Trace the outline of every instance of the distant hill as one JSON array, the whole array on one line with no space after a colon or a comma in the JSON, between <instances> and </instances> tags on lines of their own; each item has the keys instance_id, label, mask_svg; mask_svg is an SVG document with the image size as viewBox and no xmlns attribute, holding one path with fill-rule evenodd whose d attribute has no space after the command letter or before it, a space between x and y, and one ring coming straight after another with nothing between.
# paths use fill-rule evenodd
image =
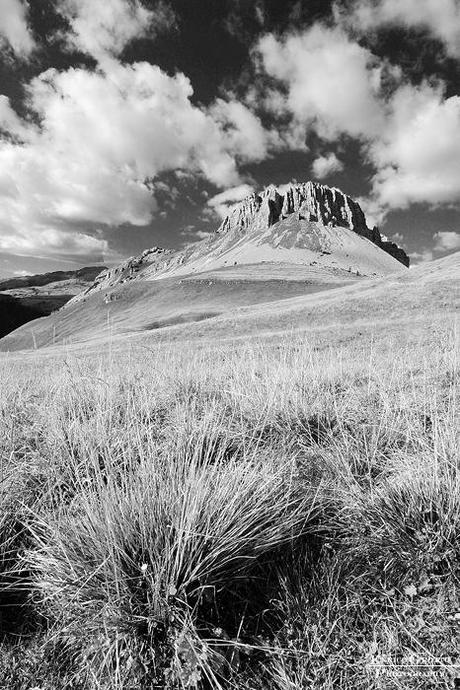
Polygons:
<instances>
[{"instance_id":1,"label":"distant hill","mask_svg":"<svg viewBox=\"0 0 460 690\"><path fill-rule=\"evenodd\" d=\"M106 268L102 266L80 268L74 271L60 271L34 275L11 278L0 280L0 338L30 321L47 316L63 306L74 296L91 285L99 273Z\"/></svg>"},{"instance_id":2,"label":"distant hill","mask_svg":"<svg viewBox=\"0 0 460 690\"><path fill-rule=\"evenodd\" d=\"M29 275L5 279L0 279L0 292L15 290L31 287L41 287L56 283L62 283L63 281L88 282L92 282L106 268L103 266L96 266L92 267L86 267L72 271L62 271L50 272L41 274Z\"/></svg>"},{"instance_id":3,"label":"distant hill","mask_svg":"<svg viewBox=\"0 0 460 690\"><path fill-rule=\"evenodd\" d=\"M0 337L2 337L26 323L43 315L42 313L30 306L22 304L20 300L10 296L0 294Z\"/></svg>"}]
</instances>

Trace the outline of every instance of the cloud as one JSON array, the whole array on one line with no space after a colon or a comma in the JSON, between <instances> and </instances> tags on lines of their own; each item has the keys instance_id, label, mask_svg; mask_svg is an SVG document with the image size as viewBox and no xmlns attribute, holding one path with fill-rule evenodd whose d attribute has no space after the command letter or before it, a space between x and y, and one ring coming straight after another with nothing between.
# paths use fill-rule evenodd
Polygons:
<instances>
[{"instance_id":1,"label":"cloud","mask_svg":"<svg viewBox=\"0 0 460 690\"><path fill-rule=\"evenodd\" d=\"M409 255L411 259L412 263L420 263L433 260L439 254L456 252L460 250L460 232L452 231L439 231L434 234L432 238L435 244L430 248L426 247L417 252L414 252Z\"/></svg>"},{"instance_id":2,"label":"cloud","mask_svg":"<svg viewBox=\"0 0 460 690\"><path fill-rule=\"evenodd\" d=\"M344 134L357 138L374 136L381 127L383 116L379 98L383 66L369 51L350 39L340 27L330 28L317 23L305 32L292 34L279 38L272 34L265 35L258 43L256 51L263 71L271 78L278 82L287 93L287 97L277 89L271 91L271 110L277 115L290 112L295 121L307 127L314 127L321 138L332 141Z\"/></svg>"},{"instance_id":3,"label":"cloud","mask_svg":"<svg viewBox=\"0 0 460 690\"><path fill-rule=\"evenodd\" d=\"M77 50L90 55L99 61L120 55L124 48L135 38L141 38L147 35L152 36L159 31L171 28L175 22L175 15L169 5L162 1L158 2L153 10L147 9L137 0L104 0L104 2L94 2L94 0L62 0L58 7L60 14L68 20L69 29L65 36L66 43L70 49Z\"/></svg>"},{"instance_id":4,"label":"cloud","mask_svg":"<svg viewBox=\"0 0 460 690\"><path fill-rule=\"evenodd\" d=\"M266 24L266 10L264 0L259 0L255 3L254 10L256 19L259 25L262 27Z\"/></svg>"},{"instance_id":5,"label":"cloud","mask_svg":"<svg viewBox=\"0 0 460 690\"><path fill-rule=\"evenodd\" d=\"M384 222L389 210L388 208L384 206L376 196L369 194L371 195L358 197L355 199L362 209L366 217L367 225L371 228L375 226L380 227Z\"/></svg>"},{"instance_id":6,"label":"cloud","mask_svg":"<svg viewBox=\"0 0 460 690\"><path fill-rule=\"evenodd\" d=\"M373 183L374 196L387 208L407 208L411 203L446 204L460 202L460 96L444 98L442 86L434 87L424 83L420 88L407 85L398 89L391 100L387 119L383 130L370 146L369 155L377 170Z\"/></svg>"},{"instance_id":7,"label":"cloud","mask_svg":"<svg viewBox=\"0 0 460 690\"><path fill-rule=\"evenodd\" d=\"M228 189L208 200L208 207L213 210L222 221L231 211L235 206L253 193L254 189L251 185L245 184L241 184L241 185Z\"/></svg>"},{"instance_id":8,"label":"cloud","mask_svg":"<svg viewBox=\"0 0 460 690\"><path fill-rule=\"evenodd\" d=\"M188 243L193 243L198 242L204 239L208 239L212 237L212 232L197 229L195 225L189 225L182 228L181 235L185 238Z\"/></svg>"},{"instance_id":9,"label":"cloud","mask_svg":"<svg viewBox=\"0 0 460 690\"><path fill-rule=\"evenodd\" d=\"M433 239L435 240L434 251L438 253L446 252L451 251L449 252L460 250L460 232L452 231L439 231L433 235Z\"/></svg>"},{"instance_id":10,"label":"cloud","mask_svg":"<svg viewBox=\"0 0 460 690\"><path fill-rule=\"evenodd\" d=\"M189 79L181 73L170 77L158 67L147 63L123 64L111 59L94 71L74 67L62 72L51 68L37 77L27 86L27 103L31 117L24 121L17 115L5 97L0 99L0 128L4 131L0 143L0 233L6 250L29 252L46 252L45 238L49 238L49 253L93 250L100 253L102 246L100 240L92 241L93 231L84 232L71 246L67 231L71 227L108 228L125 224L139 227L148 224L158 207L155 199L156 179L161 173L176 170L186 171L206 179L218 187L240 184L239 164L261 160L276 143L276 135L264 129L259 119L244 105L232 100L218 100L208 108L196 107L191 101L193 90Z\"/></svg>"},{"instance_id":11,"label":"cloud","mask_svg":"<svg viewBox=\"0 0 460 690\"><path fill-rule=\"evenodd\" d=\"M28 57L35 47L35 43L27 22L27 4L21 0L2 0L0 14L0 47L7 45L12 49L16 56L23 58Z\"/></svg>"},{"instance_id":12,"label":"cloud","mask_svg":"<svg viewBox=\"0 0 460 690\"><path fill-rule=\"evenodd\" d=\"M257 162L266 158L270 149L281 148L282 144L278 133L274 130L266 130L260 120L247 106L237 100L226 101L218 98L210 108L209 113L214 121L220 124L231 149L238 152L240 162Z\"/></svg>"},{"instance_id":13,"label":"cloud","mask_svg":"<svg viewBox=\"0 0 460 690\"><path fill-rule=\"evenodd\" d=\"M313 161L312 168L314 176L318 179L323 179L334 173L342 171L344 168L344 164L337 157L335 153L331 152L330 153L320 156Z\"/></svg>"},{"instance_id":14,"label":"cloud","mask_svg":"<svg viewBox=\"0 0 460 690\"><path fill-rule=\"evenodd\" d=\"M353 5L342 11L336 6L336 17L356 31L366 32L385 26L404 26L410 28L422 28L430 31L433 36L444 43L449 54L455 57L460 57L460 6L457 0L375 0L371 2L367 0L355 0Z\"/></svg>"},{"instance_id":15,"label":"cloud","mask_svg":"<svg viewBox=\"0 0 460 690\"><path fill-rule=\"evenodd\" d=\"M412 264L422 263L433 260L433 251L429 249L424 249L419 252L413 252L409 254L410 259Z\"/></svg>"},{"instance_id":16,"label":"cloud","mask_svg":"<svg viewBox=\"0 0 460 690\"><path fill-rule=\"evenodd\" d=\"M44 257L45 256L91 258L100 257L102 260L108 251L108 241L80 233L72 233L52 228L35 228L33 234L0 234L0 250L20 256Z\"/></svg>"},{"instance_id":17,"label":"cloud","mask_svg":"<svg viewBox=\"0 0 460 690\"><path fill-rule=\"evenodd\" d=\"M10 139L17 140L27 138L29 127L26 122L25 124L11 106L9 99L5 95L0 95L0 133L9 136Z\"/></svg>"},{"instance_id":18,"label":"cloud","mask_svg":"<svg viewBox=\"0 0 460 690\"><path fill-rule=\"evenodd\" d=\"M397 233L392 234L390 238L390 240L399 246L403 248L407 247L406 246L405 242L405 238L403 234L399 232L395 232Z\"/></svg>"}]
</instances>

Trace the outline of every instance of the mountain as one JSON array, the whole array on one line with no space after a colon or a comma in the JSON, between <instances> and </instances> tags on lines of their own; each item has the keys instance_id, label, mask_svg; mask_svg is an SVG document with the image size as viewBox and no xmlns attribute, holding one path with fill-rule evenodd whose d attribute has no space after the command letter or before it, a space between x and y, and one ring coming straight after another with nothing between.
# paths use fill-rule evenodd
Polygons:
<instances>
[{"instance_id":1,"label":"mountain","mask_svg":"<svg viewBox=\"0 0 460 690\"><path fill-rule=\"evenodd\" d=\"M364 213L358 204L340 190L312 182L276 187L272 185L260 193L253 194L235 207L224 220L216 232L200 242L190 245L180 252L155 247L145 250L142 254L100 274L92 286L71 302L79 301L94 291L109 290L122 283L135 280L151 280L197 274L237 266L245 266L247 275L253 273L252 265L264 266L289 265L303 266L305 277L313 272L315 282L319 282L318 271L324 271L323 282L329 283L332 277L347 281L350 275L371 276L387 275L409 266L409 259L403 249L383 239L377 228L370 229L367 225ZM278 277L283 278L281 267Z\"/></svg>"},{"instance_id":2,"label":"mountain","mask_svg":"<svg viewBox=\"0 0 460 690\"><path fill-rule=\"evenodd\" d=\"M48 315L64 306L72 297L91 286L97 276L106 267L86 267L72 271L60 271L34 275L23 276L0 280L0 338L30 321Z\"/></svg>"},{"instance_id":3,"label":"mountain","mask_svg":"<svg viewBox=\"0 0 460 690\"><path fill-rule=\"evenodd\" d=\"M348 228L369 240L408 267L410 259L403 250L393 243L383 240L377 228L368 229L364 213L359 204L339 190L312 182L301 184L290 184L279 189L271 185L261 194L254 194L240 204L223 222L217 233L232 231L240 228L265 230L294 214L301 220L327 227L337 227ZM304 246L308 246L306 233Z\"/></svg>"},{"instance_id":4,"label":"mountain","mask_svg":"<svg viewBox=\"0 0 460 690\"><path fill-rule=\"evenodd\" d=\"M68 341L93 341L116 336L181 326L224 316L254 305L265 305L337 290L360 282L366 277L375 279L407 272L408 259L403 250L383 239L377 229L368 228L364 214L358 204L338 190L311 183L278 187L270 186L259 194L254 194L233 208L217 230L207 238L180 251L151 248L113 268L102 271L90 286L67 303L64 308L46 318L27 324L0 343L1 349L41 347Z\"/></svg>"}]
</instances>

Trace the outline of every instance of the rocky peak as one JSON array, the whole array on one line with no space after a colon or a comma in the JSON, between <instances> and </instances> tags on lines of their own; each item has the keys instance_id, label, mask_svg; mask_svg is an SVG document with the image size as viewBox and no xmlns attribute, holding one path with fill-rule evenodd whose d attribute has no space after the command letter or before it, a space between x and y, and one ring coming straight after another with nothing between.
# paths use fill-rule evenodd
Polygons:
<instances>
[{"instance_id":1,"label":"rocky peak","mask_svg":"<svg viewBox=\"0 0 460 690\"><path fill-rule=\"evenodd\" d=\"M278 187L271 185L260 193L254 193L233 209L217 230L218 234L236 230L260 231L266 229L293 214L298 214L300 220L320 223L321 225L345 227L368 239L408 267L409 259L403 250L393 243L383 241L378 228L368 228L364 213L358 203L338 189L311 182L285 185Z\"/></svg>"}]
</instances>

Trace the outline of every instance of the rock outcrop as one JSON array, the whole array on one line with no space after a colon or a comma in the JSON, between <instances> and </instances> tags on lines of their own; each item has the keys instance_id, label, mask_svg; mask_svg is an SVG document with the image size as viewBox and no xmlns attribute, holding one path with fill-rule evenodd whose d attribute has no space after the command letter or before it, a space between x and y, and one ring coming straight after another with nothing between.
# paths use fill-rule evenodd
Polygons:
<instances>
[{"instance_id":1,"label":"rock outcrop","mask_svg":"<svg viewBox=\"0 0 460 690\"><path fill-rule=\"evenodd\" d=\"M136 274L146 263L150 263L161 256L168 253L168 250L157 247L153 247L145 250L138 257L131 257L115 267L106 269L98 275L91 289L102 283L109 285L113 282L120 283L133 278Z\"/></svg>"},{"instance_id":2,"label":"rock outcrop","mask_svg":"<svg viewBox=\"0 0 460 690\"><path fill-rule=\"evenodd\" d=\"M378 229L368 227L364 213L358 203L336 188L332 188L313 182L278 187L271 185L260 193L254 193L233 209L217 230L217 234L238 230L264 230L293 214L298 214L299 219L319 223L326 226L339 226L348 228L371 241L405 265L409 266L409 258L403 250L393 243L383 240Z\"/></svg>"},{"instance_id":3,"label":"rock outcrop","mask_svg":"<svg viewBox=\"0 0 460 690\"><path fill-rule=\"evenodd\" d=\"M98 274L92 285L82 292L74 297L68 304L71 305L82 300L90 293L101 290L109 289L116 285L124 283L135 279L137 275L146 265L150 266L156 263L160 265L164 257L171 254L171 250L167 250L156 246L151 248L144 250L141 255L129 258L122 263L112 268L107 268Z\"/></svg>"},{"instance_id":4,"label":"rock outcrop","mask_svg":"<svg viewBox=\"0 0 460 690\"><path fill-rule=\"evenodd\" d=\"M380 238L380 242L376 242L383 250L392 256L405 266L409 267L410 263L409 257L404 250L395 243L387 240Z\"/></svg>"}]
</instances>

